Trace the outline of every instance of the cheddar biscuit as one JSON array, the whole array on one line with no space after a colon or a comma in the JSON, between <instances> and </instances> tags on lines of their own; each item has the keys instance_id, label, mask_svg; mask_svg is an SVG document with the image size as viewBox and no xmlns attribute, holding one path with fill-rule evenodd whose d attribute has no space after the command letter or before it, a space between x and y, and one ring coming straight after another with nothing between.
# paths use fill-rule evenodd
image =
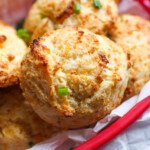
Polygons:
<instances>
[{"instance_id":1,"label":"cheddar biscuit","mask_svg":"<svg viewBox=\"0 0 150 150\"><path fill-rule=\"evenodd\" d=\"M7 87L17 83L18 82L18 78L20 73L20 68L21 62L23 57L27 51L25 43L20 39L19 38L16 33L15 29L12 27L1 21L0 22L0 88Z\"/></svg>"},{"instance_id":2,"label":"cheddar biscuit","mask_svg":"<svg viewBox=\"0 0 150 150\"><path fill-rule=\"evenodd\" d=\"M127 64L128 64L126 55L122 49L113 42L105 37L97 35L85 29L68 27L52 32L54 33L48 33L44 36L33 41L31 45L31 51L27 55L22 64L21 85L25 96L29 101L36 112L45 120L51 124L64 128L77 128L87 126L94 123L105 116L107 114L114 108L120 104L127 84L128 76L127 78L128 71Z\"/></svg>"},{"instance_id":3,"label":"cheddar biscuit","mask_svg":"<svg viewBox=\"0 0 150 150\"><path fill-rule=\"evenodd\" d=\"M46 32L49 31L67 26L80 26L78 27L86 28L93 32L97 34L107 34L107 31L114 26L114 22L116 21L118 14L117 5L114 0L95 0L97 1L89 0L41 0L37 0L32 7L25 22L25 27L29 32L33 33L33 39L36 38Z\"/></svg>"},{"instance_id":4,"label":"cheddar biscuit","mask_svg":"<svg viewBox=\"0 0 150 150\"><path fill-rule=\"evenodd\" d=\"M150 81L150 22L141 18L136 16L126 15L121 15L116 24L116 29L112 31L112 39L123 48L127 51L131 66L129 72L129 81L127 89L125 95L125 99L126 99L139 93L139 92L144 85L149 79Z\"/></svg>"},{"instance_id":5,"label":"cheddar biscuit","mask_svg":"<svg viewBox=\"0 0 150 150\"><path fill-rule=\"evenodd\" d=\"M54 133L58 132L58 128L54 127L51 126L38 117L27 102L25 102L21 89L17 86L13 87L0 90L0 141L0 149L5 150L24 150L32 146L37 143L47 139L51 137Z\"/></svg>"}]
</instances>

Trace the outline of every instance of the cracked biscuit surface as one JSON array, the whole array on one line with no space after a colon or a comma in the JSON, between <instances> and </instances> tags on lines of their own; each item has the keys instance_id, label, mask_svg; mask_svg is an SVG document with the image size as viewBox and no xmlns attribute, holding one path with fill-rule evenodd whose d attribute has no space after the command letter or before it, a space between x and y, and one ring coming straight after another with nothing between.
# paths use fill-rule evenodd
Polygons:
<instances>
[{"instance_id":1,"label":"cracked biscuit surface","mask_svg":"<svg viewBox=\"0 0 150 150\"><path fill-rule=\"evenodd\" d=\"M54 127L53 127L45 122L34 112L29 104L25 101L23 95L22 97L22 92L18 85L13 87L0 90L0 141L0 149L3 150L24 150L30 147L34 144L38 143L51 137L54 133L58 132L58 128Z\"/></svg>"},{"instance_id":2,"label":"cracked biscuit surface","mask_svg":"<svg viewBox=\"0 0 150 150\"><path fill-rule=\"evenodd\" d=\"M32 39L36 38L46 32L49 31L67 26L78 26L84 28L86 28L93 32L97 34L107 34L107 30L108 30L113 27L118 15L117 6L114 0L100 0L100 8L96 8L94 5L94 1L92 0L41 0L37 0L33 5L31 9L25 22L25 27L29 32L33 33L33 35Z\"/></svg>"},{"instance_id":3,"label":"cracked biscuit surface","mask_svg":"<svg viewBox=\"0 0 150 150\"><path fill-rule=\"evenodd\" d=\"M150 22L139 17L130 15L121 15L116 24L116 29L112 31L112 39L123 48L127 51L130 61L131 66L129 72L129 81L127 89L125 93L125 99L129 98L139 93L139 92L144 85L149 79L150 81Z\"/></svg>"},{"instance_id":4,"label":"cracked biscuit surface","mask_svg":"<svg viewBox=\"0 0 150 150\"><path fill-rule=\"evenodd\" d=\"M7 87L17 83L18 82L18 78L20 73L20 67L23 56L26 54L27 50L25 43L18 37L17 37L15 29L12 27L1 21L0 22L0 88Z\"/></svg>"},{"instance_id":5,"label":"cracked biscuit surface","mask_svg":"<svg viewBox=\"0 0 150 150\"><path fill-rule=\"evenodd\" d=\"M45 34L44 36L34 41L31 45L31 50L23 61L22 63L21 86L25 96L29 101L36 112L45 120L51 124L64 128L77 128L87 126L94 123L108 114L114 108L120 104L126 87L128 78L127 75L128 71L127 64L127 57L123 50L113 42L105 37L97 35L85 29L68 27L63 29L60 29L54 32Z\"/></svg>"}]
</instances>

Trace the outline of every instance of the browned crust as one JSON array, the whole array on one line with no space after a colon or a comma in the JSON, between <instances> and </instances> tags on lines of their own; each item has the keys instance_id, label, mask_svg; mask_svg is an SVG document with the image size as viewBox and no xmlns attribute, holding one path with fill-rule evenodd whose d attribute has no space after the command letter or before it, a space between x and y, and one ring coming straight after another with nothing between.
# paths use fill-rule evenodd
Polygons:
<instances>
[{"instance_id":1,"label":"browned crust","mask_svg":"<svg viewBox=\"0 0 150 150\"><path fill-rule=\"evenodd\" d=\"M15 56L11 54L8 55L8 60L11 61L15 59Z\"/></svg>"},{"instance_id":2,"label":"browned crust","mask_svg":"<svg viewBox=\"0 0 150 150\"><path fill-rule=\"evenodd\" d=\"M3 88L13 85L20 83L19 82L18 76L17 78L15 75L10 75L5 72L1 71L0 72L0 76L3 76L3 79L0 80L0 88Z\"/></svg>"},{"instance_id":3,"label":"browned crust","mask_svg":"<svg viewBox=\"0 0 150 150\"><path fill-rule=\"evenodd\" d=\"M107 65L109 62L104 54L103 54L100 50L99 55L102 61L103 62Z\"/></svg>"},{"instance_id":4,"label":"browned crust","mask_svg":"<svg viewBox=\"0 0 150 150\"><path fill-rule=\"evenodd\" d=\"M0 35L0 44L5 42L7 39L8 38L4 35Z\"/></svg>"},{"instance_id":5,"label":"browned crust","mask_svg":"<svg viewBox=\"0 0 150 150\"><path fill-rule=\"evenodd\" d=\"M7 63L1 62L0 63L0 68L5 69L9 68L8 67Z\"/></svg>"},{"instance_id":6,"label":"browned crust","mask_svg":"<svg viewBox=\"0 0 150 150\"><path fill-rule=\"evenodd\" d=\"M56 21L62 23L63 21L74 13L73 8L73 7L75 3L75 2L76 1L72 0L68 5L63 12L56 17Z\"/></svg>"},{"instance_id":7,"label":"browned crust","mask_svg":"<svg viewBox=\"0 0 150 150\"><path fill-rule=\"evenodd\" d=\"M96 76L96 79L99 84L103 82L103 77L102 79L101 74L98 74L97 78Z\"/></svg>"},{"instance_id":8,"label":"browned crust","mask_svg":"<svg viewBox=\"0 0 150 150\"><path fill-rule=\"evenodd\" d=\"M122 0L115 0L115 1L118 5L121 1Z\"/></svg>"},{"instance_id":9,"label":"browned crust","mask_svg":"<svg viewBox=\"0 0 150 150\"><path fill-rule=\"evenodd\" d=\"M59 69L60 68L60 64L58 63L57 63L54 68L53 73L53 75L55 75Z\"/></svg>"},{"instance_id":10,"label":"browned crust","mask_svg":"<svg viewBox=\"0 0 150 150\"><path fill-rule=\"evenodd\" d=\"M37 39L36 38L33 42L33 44L32 42L30 46L31 50L31 51L34 56L35 57L40 61L41 65L46 66L48 65L48 60L46 60L44 56L42 56L40 52L38 52L43 50L43 47L40 43L40 38Z\"/></svg>"}]
</instances>

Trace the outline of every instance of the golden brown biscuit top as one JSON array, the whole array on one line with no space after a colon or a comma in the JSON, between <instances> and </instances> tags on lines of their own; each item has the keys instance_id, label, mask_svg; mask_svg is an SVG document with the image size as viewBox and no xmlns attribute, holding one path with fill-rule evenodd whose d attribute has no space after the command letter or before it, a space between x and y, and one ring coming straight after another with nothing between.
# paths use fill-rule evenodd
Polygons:
<instances>
[{"instance_id":1,"label":"golden brown biscuit top","mask_svg":"<svg viewBox=\"0 0 150 150\"><path fill-rule=\"evenodd\" d=\"M96 7L93 0L57 0L59 1L51 0L45 0L43 1L37 0L31 9L26 20L25 24L25 28L31 32L32 34L35 30L36 34L35 32L36 35L38 31L38 36L42 36L40 30L44 30L42 29L45 28L45 23L44 19L46 19L48 24L51 24L51 26L46 28L48 31L60 28L62 28L69 25L74 26L78 26L84 28L86 28L98 34L106 34L106 33L108 29L113 27L115 21L118 15L117 10L117 6L114 0L99 1L99 5L100 6ZM38 37L36 36L34 35L34 37ZM43 24L44 21L44 26Z\"/></svg>"},{"instance_id":2,"label":"golden brown biscuit top","mask_svg":"<svg viewBox=\"0 0 150 150\"><path fill-rule=\"evenodd\" d=\"M48 92L47 95L43 95L39 90L36 94L42 94L40 98L49 103L49 104L54 106L63 113L67 116L72 116L76 112L81 112L81 114L87 112L91 112L99 108L100 103L106 103L109 98L106 93L116 88L116 85L123 81L126 77L127 71L127 64L126 55L121 48L116 45L111 41L104 37L96 35L86 30L78 28L64 28L51 33L47 33L43 37L33 41L33 43L31 46L31 51L23 62L22 70L23 70L22 76L25 77L23 83L29 82L25 79L30 79L35 76L37 78L33 81L29 81L31 85L33 89L38 90L45 88ZM70 94L66 96L59 96L59 88L65 87ZM40 78L44 85L34 87L38 82ZM101 102L98 97L101 95ZM120 63L121 59L125 61Z\"/></svg>"}]
</instances>

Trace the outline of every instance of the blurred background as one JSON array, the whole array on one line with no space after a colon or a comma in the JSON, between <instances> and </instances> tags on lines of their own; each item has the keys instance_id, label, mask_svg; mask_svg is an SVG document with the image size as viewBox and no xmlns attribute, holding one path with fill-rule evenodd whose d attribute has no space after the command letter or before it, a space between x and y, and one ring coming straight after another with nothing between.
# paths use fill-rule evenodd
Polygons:
<instances>
[{"instance_id":1,"label":"blurred background","mask_svg":"<svg viewBox=\"0 0 150 150\"><path fill-rule=\"evenodd\" d=\"M0 19L5 21L10 24L15 25L23 19L27 14L28 10L29 10L31 5L32 5L33 0L0 0Z\"/></svg>"}]
</instances>

